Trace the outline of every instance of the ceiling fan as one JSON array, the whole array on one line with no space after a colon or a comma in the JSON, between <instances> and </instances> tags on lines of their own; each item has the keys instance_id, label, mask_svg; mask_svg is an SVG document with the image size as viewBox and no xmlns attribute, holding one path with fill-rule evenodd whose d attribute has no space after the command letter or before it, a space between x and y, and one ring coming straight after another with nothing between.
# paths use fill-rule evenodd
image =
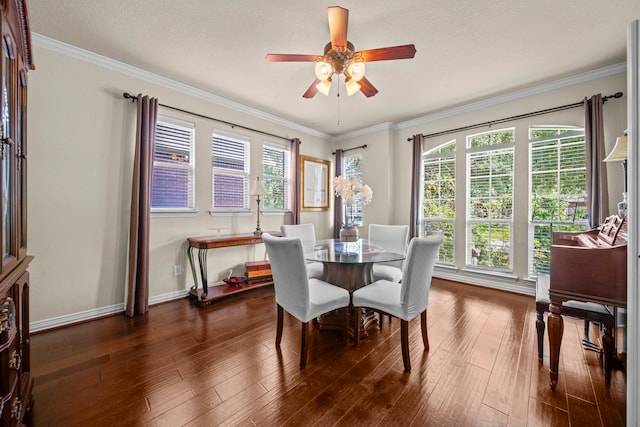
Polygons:
<instances>
[{"instance_id":1,"label":"ceiling fan","mask_svg":"<svg viewBox=\"0 0 640 427\"><path fill-rule=\"evenodd\" d=\"M325 95L329 94L333 75L344 74L347 93L350 96L359 90L367 97L373 97L378 91L364 76L365 68L365 62L414 58L416 51L415 46L411 44L359 51L355 51L354 45L347 40L348 16L349 10L338 6L328 7L328 18L331 41L324 47L324 55L300 54L266 54L266 60L270 62L316 62L315 71L316 79L302 96L306 98L313 98L318 91Z\"/></svg>"}]
</instances>

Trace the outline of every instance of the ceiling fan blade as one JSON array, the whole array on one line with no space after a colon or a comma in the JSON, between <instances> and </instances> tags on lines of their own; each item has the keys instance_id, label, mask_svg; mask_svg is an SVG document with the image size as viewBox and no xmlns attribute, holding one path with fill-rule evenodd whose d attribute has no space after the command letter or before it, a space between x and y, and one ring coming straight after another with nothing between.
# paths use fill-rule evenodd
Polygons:
<instances>
[{"instance_id":1,"label":"ceiling fan blade","mask_svg":"<svg viewBox=\"0 0 640 427\"><path fill-rule=\"evenodd\" d=\"M359 51L354 53L354 58L362 58L362 61L367 62L387 60L406 59L413 58L416 52L415 46L411 44L404 45Z\"/></svg>"},{"instance_id":2,"label":"ceiling fan blade","mask_svg":"<svg viewBox=\"0 0 640 427\"><path fill-rule=\"evenodd\" d=\"M317 55L297 54L267 54L265 59L269 62L314 62L318 60L318 58L323 58Z\"/></svg>"},{"instance_id":3,"label":"ceiling fan blade","mask_svg":"<svg viewBox=\"0 0 640 427\"><path fill-rule=\"evenodd\" d=\"M331 43L334 50L342 52L346 49L347 45L348 13L349 15L349 10L338 6L328 7L328 17Z\"/></svg>"},{"instance_id":4,"label":"ceiling fan blade","mask_svg":"<svg viewBox=\"0 0 640 427\"><path fill-rule=\"evenodd\" d=\"M367 97L371 97L377 94L378 90L365 78L367 77L362 77L362 79L358 82L361 86L360 91Z\"/></svg>"},{"instance_id":5,"label":"ceiling fan blade","mask_svg":"<svg viewBox=\"0 0 640 427\"><path fill-rule=\"evenodd\" d=\"M318 91L317 87L316 87L319 82L320 84L320 80L316 78L314 81L303 95L303 98L313 98Z\"/></svg>"}]
</instances>

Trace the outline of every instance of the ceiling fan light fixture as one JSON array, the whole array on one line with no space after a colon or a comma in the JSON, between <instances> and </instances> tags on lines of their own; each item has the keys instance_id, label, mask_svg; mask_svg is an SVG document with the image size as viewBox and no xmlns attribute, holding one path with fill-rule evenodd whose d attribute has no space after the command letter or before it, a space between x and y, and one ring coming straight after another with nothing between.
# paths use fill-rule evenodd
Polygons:
<instances>
[{"instance_id":1,"label":"ceiling fan light fixture","mask_svg":"<svg viewBox=\"0 0 640 427\"><path fill-rule=\"evenodd\" d=\"M316 85L316 89L317 88L319 92L326 96L328 96L330 91L332 79L331 78L327 78L327 79L322 81Z\"/></svg>"},{"instance_id":2,"label":"ceiling fan light fixture","mask_svg":"<svg viewBox=\"0 0 640 427\"><path fill-rule=\"evenodd\" d=\"M348 73L354 81L358 82L359 81L364 77L365 71L365 66L364 62L352 62L347 68Z\"/></svg>"},{"instance_id":3,"label":"ceiling fan light fixture","mask_svg":"<svg viewBox=\"0 0 640 427\"><path fill-rule=\"evenodd\" d=\"M315 68L315 74L318 79L322 81L325 81L330 78L334 71L333 66L329 63L320 61L316 63Z\"/></svg>"},{"instance_id":4,"label":"ceiling fan light fixture","mask_svg":"<svg viewBox=\"0 0 640 427\"><path fill-rule=\"evenodd\" d=\"M349 78L345 80L345 84L347 91L347 95L350 96L354 94L358 91L360 90L361 86L360 84L356 82L353 78Z\"/></svg>"}]
</instances>

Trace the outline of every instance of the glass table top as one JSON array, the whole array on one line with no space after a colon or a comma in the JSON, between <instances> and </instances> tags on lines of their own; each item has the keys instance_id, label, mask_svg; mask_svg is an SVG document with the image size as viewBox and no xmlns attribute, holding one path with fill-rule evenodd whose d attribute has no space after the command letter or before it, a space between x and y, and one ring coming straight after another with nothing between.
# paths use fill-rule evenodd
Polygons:
<instances>
[{"instance_id":1,"label":"glass table top","mask_svg":"<svg viewBox=\"0 0 640 427\"><path fill-rule=\"evenodd\" d=\"M314 252L305 254L305 258L310 261L329 263L352 264L360 264L403 260L406 255L386 251L380 247L370 243L364 239L352 242L345 242L338 239L317 240L314 248Z\"/></svg>"}]
</instances>

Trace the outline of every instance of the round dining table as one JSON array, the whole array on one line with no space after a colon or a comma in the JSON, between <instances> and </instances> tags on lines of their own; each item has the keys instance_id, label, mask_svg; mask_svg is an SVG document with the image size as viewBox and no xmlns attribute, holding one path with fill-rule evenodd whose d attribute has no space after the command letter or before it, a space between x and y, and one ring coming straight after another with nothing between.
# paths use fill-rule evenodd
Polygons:
<instances>
[{"instance_id":1,"label":"round dining table","mask_svg":"<svg viewBox=\"0 0 640 427\"><path fill-rule=\"evenodd\" d=\"M373 279L372 271L374 263L396 261L400 261L406 258L404 254L389 252L378 246L370 243L364 239L351 242L335 239L317 240L313 251L305 254L306 261L323 262L323 271L322 280L343 288L351 293L356 290L371 283ZM342 330L342 323L338 316L331 314L318 319L318 325L321 329ZM364 310L361 319L361 337L367 337L366 329L377 322L375 315L371 310Z\"/></svg>"}]
</instances>

